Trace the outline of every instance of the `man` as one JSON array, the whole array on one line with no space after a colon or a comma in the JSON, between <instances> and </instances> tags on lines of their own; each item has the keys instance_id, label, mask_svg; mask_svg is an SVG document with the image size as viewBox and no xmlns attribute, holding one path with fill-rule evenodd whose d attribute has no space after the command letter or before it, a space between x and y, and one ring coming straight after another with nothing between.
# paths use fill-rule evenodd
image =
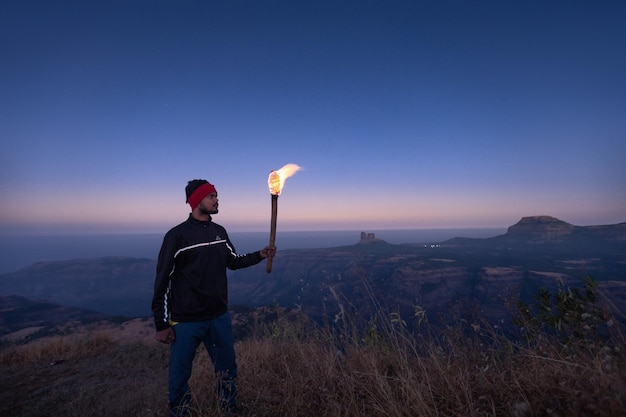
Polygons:
<instances>
[{"instance_id":1,"label":"man","mask_svg":"<svg viewBox=\"0 0 626 417\"><path fill-rule=\"evenodd\" d=\"M191 376L193 360L198 346L203 343L209 354L218 378L218 393L220 406L228 412L236 407L236 386L237 368L233 340L231 317L228 311L227 268L232 270L251 266L276 253L275 247L266 247L259 251L242 255L237 255L224 227L212 222L212 215L218 213L218 195L214 186L206 180L191 180L186 187L186 197L192 211L187 220L167 232L163 240L158 259L152 306L156 329L156 340L170 345L169 378L169 400L170 416L188 415L191 402L191 395L188 380Z\"/></svg>"}]
</instances>

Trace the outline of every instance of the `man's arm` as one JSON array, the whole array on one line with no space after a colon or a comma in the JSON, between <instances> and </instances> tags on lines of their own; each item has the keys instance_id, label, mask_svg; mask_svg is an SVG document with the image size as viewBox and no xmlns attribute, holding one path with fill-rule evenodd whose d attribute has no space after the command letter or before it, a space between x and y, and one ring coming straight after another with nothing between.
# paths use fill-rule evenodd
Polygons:
<instances>
[{"instance_id":1,"label":"man's arm","mask_svg":"<svg viewBox=\"0 0 626 417\"><path fill-rule=\"evenodd\" d=\"M174 267L174 256L176 248L175 239L169 234L165 235L158 257L152 304L152 309L157 332L164 330L170 327L169 320L170 311L169 310L169 303L170 277Z\"/></svg>"},{"instance_id":2,"label":"man's arm","mask_svg":"<svg viewBox=\"0 0 626 417\"><path fill-rule=\"evenodd\" d=\"M239 255L235 252L234 247L227 237L227 246L229 251L228 268L234 270L244 268L255 265L261 262L261 261L269 256L274 256L276 252L276 248L272 246L267 246L260 250L255 252L251 252L243 255Z\"/></svg>"}]
</instances>

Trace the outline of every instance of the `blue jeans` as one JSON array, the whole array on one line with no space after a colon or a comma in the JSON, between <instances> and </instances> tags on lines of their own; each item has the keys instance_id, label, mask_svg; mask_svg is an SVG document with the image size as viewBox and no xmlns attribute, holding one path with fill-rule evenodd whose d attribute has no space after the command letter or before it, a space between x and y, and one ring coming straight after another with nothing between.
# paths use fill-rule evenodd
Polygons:
<instances>
[{"instance_id":1,"label":"blue jeans","mask_svg":"<svg viewBox=\"0 0 626 417\"><path fill-rule=\"evenodd\" d=\"M188 381L191 375L193 362L198 346L203 343L209 355L218 379L217 389L220 407L232 409L236 404L236 385L237 369L232 329L231 315L227 312L215 319L198 322L189 322L179 323L174 326L175 339L170 348L169 377L169 398L170 416L185 415L191 403L191 393Z\"/></svg>"}]
</instances>

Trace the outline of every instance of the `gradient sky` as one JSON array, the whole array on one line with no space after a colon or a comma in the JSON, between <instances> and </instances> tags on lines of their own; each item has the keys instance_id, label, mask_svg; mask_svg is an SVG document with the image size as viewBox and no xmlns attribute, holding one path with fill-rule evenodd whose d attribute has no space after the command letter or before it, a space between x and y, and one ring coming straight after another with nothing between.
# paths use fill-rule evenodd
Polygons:
<instances>
[{"instance_id":1,"label":"gradient sky","mask_svg":"<svg viewBox=\"0 0 626 417\"><path fill-rule=\"evenodd\" d=\"M214 219L232 231L269 231L270 197L267 186L268 172L291 162L303 168L288 181L279 200L278 230L309 230L510 226L528 215L550 215L578 226L626 222L626 1L345 1L129 0L49 1L7 0L0 7L0 137L3 145L0 157L0 233L64 233L136 231L162 232L187 218L184 190L187 180L204 177L217 186L221 209Z\"/></svg>"}]
</instances>

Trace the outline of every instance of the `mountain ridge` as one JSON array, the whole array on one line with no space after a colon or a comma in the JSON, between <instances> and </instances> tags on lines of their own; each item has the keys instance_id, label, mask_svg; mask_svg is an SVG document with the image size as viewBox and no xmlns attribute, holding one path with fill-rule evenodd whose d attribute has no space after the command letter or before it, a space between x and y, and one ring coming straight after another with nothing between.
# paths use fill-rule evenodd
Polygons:
<instances>
[{"instance_id":1,"label":"mountain ridge","mask_svg":"<svg viewBox=\"0 0 626 417\"><path fill-rule=\"evenodd\" d=\"M455 238L436 245L412 244L390 244L372 234L360 235L365 238L352 245L330 248L285 250L277 253L271 275L259 266L229 272L229 296L231 305L243 305L253 308L272 305L299 309L316 318L339 313L342 301L358 307L359 313L371 313L372 304L380 303L408 317L412 317L417 304L431 315L465 313L476 307L491 318L504 317L505 294L530 300L539 286L554 290L560 281L575 286L587 275L599 281L601 288L614 297L616 306L626 302L626 281L623 276L626 259L626 223L603 226L574 226L549 216L529 216L510 227L504 235L481 239ZM46 300L63 305L97 311L111 316L146 317L151 316L150 305L156 260L126 257L105 257L53 262L40 262L12 273L0 275L0 295L17 295L37 300Z\"/></svg>"},{"instance_id":2,"label":"mountain ridge","mask_svg":"<svg viewBox=\"0 0 626 417\"><path fill-rule=\"evenodd\" d=\"M524 217L517 223L508 228L506 235L513 236L523 236L535 240L535 239L547 241L554 240L560 240L570 236L576 236L585 235L589 237L595 237L609 239L626 240L626 222L610 225L576 226L558 219L554 217L542 215L543 216L532 216Z\"/></svg>"},{"instance_id":3,"label":"mountain ridge","mask_svg":"<svg viewBox=\"0 0 626 417\"><path fill-rule=\"evenodd\" d=\"M588 240L588 244L599 240L614 241L626 241L626 222L604 225L577 226L566 222L554 217L544 215L522 217L517 223L508 227L505 234L488 238L473 238L457 237L444 241L449 244L467 242L475 243L479 242L488 243L505 241L526 244L572 242L579 242Z\"/></svg>"}]
</instances>

